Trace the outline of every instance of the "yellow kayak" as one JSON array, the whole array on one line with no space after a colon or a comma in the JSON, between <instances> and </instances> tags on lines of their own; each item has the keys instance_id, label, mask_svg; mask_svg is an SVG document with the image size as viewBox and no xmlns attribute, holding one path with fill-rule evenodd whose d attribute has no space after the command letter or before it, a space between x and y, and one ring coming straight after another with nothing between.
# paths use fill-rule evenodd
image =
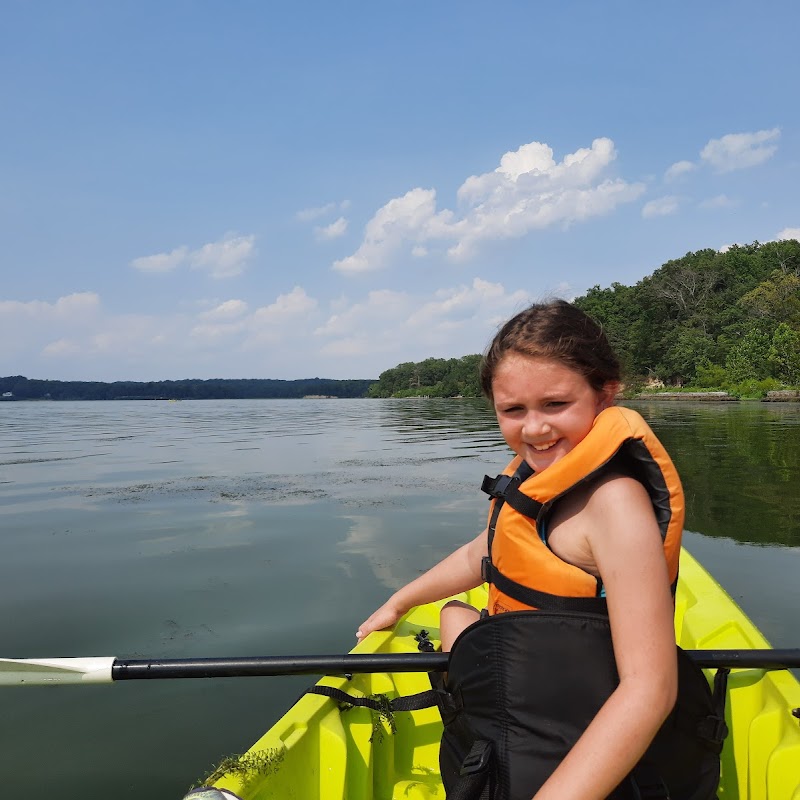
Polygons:
<instances>
[{"instance_id":1,"label":"yellow kayak","mask_svg":"<svg viewBox=\"0 0 800 800\"><path fill-rule=\"evenodd\" d=\"M445 800L437 766L442 724L437 708L381 715L362 707L340 711L338 702L322 696L306 694L243 755L224 763L207 781L207 789L197 789L186 797L199 800L266 800L270 798L297 798L301 800ZM788 670L738 669L729 674L726 716L729 732L723 751L719 800L800 800L800 721L792 712L800 708L800 684ZM716 581L684 549L676 601L676 641L685 649L758 649L770 647L763 636ZM374 633L354 648L353 653L400 653L417 651L416 637L424 628L437 647L439 603L415 608L390 631ZM356 695L408 696L430 688L426 673L380 673L356 675L351 679L326 677L319 683ZM482 587L458 597L480 608L486 605L486 589Z\"/></svg>"}]
</instances>

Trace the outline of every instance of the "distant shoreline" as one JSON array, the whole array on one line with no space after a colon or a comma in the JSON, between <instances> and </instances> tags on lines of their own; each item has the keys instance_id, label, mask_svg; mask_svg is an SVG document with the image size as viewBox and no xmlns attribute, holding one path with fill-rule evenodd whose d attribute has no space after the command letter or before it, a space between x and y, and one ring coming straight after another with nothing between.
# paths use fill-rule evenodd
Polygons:
<instances>
[{"instance_id":1,"label":"distant shoreline","mask_svg":"<svg viewBox=\"0 0 800 800\"><path fill-rule=\"evenodd\" d=\"M291 380L269 379L192 379L142 382L130 381L105 382L93 381L64 381L29 379L23 376L0 377L0 401L114 400L160 400L217 399L301 399L305 397L346 398L364 397L375 379L337 379L315 378Z\"/></svg>"}]
</instances>

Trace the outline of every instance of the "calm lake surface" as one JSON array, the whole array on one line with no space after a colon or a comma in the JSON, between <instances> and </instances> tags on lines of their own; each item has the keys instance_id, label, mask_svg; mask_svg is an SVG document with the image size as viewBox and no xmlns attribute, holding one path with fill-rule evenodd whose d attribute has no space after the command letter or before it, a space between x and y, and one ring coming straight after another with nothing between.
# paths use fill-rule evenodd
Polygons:
<instances>
[{"instance_id":1,"label":"calm lake surface","mask_svg":"<svg viewBox=\"0 0 800 800\"><path fill-rule=\"evenodd\" d=\"M111 655L130 658L335 653L352 648L356 625L397 588L473 536L485 525L486 501L478 489L484 473L497 474L509 458L492 416L481 401L397 400L0 403L0 655L10 657ZM313 680L304 677L128 682L113 685L1 688L0 759L4 796L74 800L176 800L224 755L244 751ZM740 604L775 646L800 647L800 404L634 403L668 448L682 476L688 501L686 544Z\"/></svg>"}]
</instances>

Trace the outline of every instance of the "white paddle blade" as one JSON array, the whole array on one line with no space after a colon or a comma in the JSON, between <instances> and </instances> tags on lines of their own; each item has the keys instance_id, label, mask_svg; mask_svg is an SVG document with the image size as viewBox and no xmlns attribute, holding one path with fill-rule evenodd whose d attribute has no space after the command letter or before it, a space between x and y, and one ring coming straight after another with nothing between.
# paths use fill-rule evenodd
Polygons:
<instances>
[{"instance_id":1,"label":"white paddle blade","mask_svg":"<svg viewBox=\"0 0 800 800\"><path fill-rule=\"evenodd\" d=\"M14 659L0 658L0 685L38 685L112 682L112 667L115 657L83 657L78 658Z\"/></svg>"}]
</instances>

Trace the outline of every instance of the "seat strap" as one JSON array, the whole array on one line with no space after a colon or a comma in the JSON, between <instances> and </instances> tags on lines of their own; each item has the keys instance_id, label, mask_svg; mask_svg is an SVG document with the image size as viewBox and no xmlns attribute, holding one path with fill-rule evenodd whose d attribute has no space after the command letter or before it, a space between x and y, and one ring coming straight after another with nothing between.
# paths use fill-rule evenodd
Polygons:
<instances>
[{"instance_id":1,"label":"seat strap","mask_svg":"<svg viewBox=\"0 0 800 800\"><path fill-rule=\"evenodd\" d=\"M390 700L384 695L378 694L366 697L352 695L333 687L316 685L308 689L306 693L321 695L332 699L345 706L365 707L377 712L384 712L411 711L432 707L442 707L442 705L448 705L446 697L447 693L436 689L431 689L412 695L398 697Z\"/></svg>"},{"instance_id":2,"label":"seat strap","mask_svg":"<svg viewBox=\"0 0 800 800\"><path fill-rule=\"evenodd\" d=\"M720 753L729 731L725 718L725 712L727 692L727 682L730 669L723 666L717 670L714 677L714 683L712 695L712 704L715 712L702 719L698 725L697 733L713 753Z\"/></svg>"},{"instance_id":3,"label":"seat strap","mask_svg":"<svg viewBox=\"0 0 800 800\"><path fill-rule=\"evenodd\" d=\"M489 800L491 788L490 773L493 760L492 744L487 740L476 740L467 756L462 764L458 781L447 793L446 800Z\"/></svg>"}]
</instances>

